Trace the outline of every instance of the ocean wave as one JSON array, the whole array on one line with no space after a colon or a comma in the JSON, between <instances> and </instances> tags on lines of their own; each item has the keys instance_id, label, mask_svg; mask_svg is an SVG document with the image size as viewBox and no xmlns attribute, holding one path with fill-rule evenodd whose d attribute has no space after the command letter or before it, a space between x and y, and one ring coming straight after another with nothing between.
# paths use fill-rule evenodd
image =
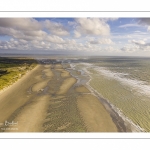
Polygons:
<instances>
[{"instance_id":1,"label":"ocean wave","mask_svg":"<svg viewBox=\"0 0 150 150\"><path fill-rule=\"evenodd\" d=\"M129 75L126 73L113 72L104 67L100 67L92 65L93 64L86 63L82 63L87 69L90 68L94 69L94 70L103 75L106 77L108 77L110 79L114 79L118 81L122 84L126 85L130 87L134 90L135 90L140 93L150 97L150 85L147 85L149 84L145 81L142 81L134 79L126 78L125 76Z\"/></svg>"},{"instance_id":2,"label":"ocean wave","mask_svg":"<svg viewBox=\"0 0 150 150\"><path fill-rule=\"evenodd\" d=\"M104 73L102 74L104 75L110 78L110 77L112 78L119 79L116 77L118 77L122 78L125 74L126 75L128 74L120 73L115 72L115 73L108 70L106 69L108 68L94 66L93 64L87 63L83 63L73 64L73 63L70 65L72 69L75 69L77 65L82 65L82 68L83 72L84 72L90 77L88 83L87 81L86 86L89 90L93 94L97 97L98 96L103 98L110 105L112 110L116 112L124 121L125 123L125 125L128 129L128 125L130 125L130 128L132 132L144 132L146 131L137 124L133 123L134 122L125 115L124 114L122 110L118 108L114 105L108 100L103 97L99 92L90 85L90 81L92 80L91 74L92 74L88 69L92 68L93 69L94 69L100 73Z\"/></svg>"}]
</instances>

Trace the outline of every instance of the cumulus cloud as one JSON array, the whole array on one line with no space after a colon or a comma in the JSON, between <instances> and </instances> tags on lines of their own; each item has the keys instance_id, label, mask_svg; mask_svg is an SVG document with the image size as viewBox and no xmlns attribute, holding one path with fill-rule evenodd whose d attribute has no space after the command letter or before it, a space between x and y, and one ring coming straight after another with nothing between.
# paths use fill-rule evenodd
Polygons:
<instances>
[{"instance_id":1,"label":"cumulus cloud","mask_svg":"<svg viewBox=\"0 0 150 150\"><path fill-rule=\"evenodd\" d=\"M24 31L23 34L27 36L30 36L37 37L35 36L42 37L46 36L47 33L41 30L37 30L39 31Z\"/></svg>"},{"instance_id":2,"label":"cumulus cloud","mask_svg":"<svg viewBox=\"0 0 150 150\"><path fill-rule=\"evenodd\" d=\"M100 39L96 39L88 41L91 43L89 44L100 44L113 45L115 44L111 39L107 38L102 38Z\"/></svg>"},{"instance_id":3,"label":"cumulus cloud","mask_svg":"<svg viewBox=\"0 0 150 150\"><path fill-rule=\"evenodd\" d=\"M135 40L129 40L130 43L133 43L139 45L145 45L146 44L144 40L137 40L139 41Z\"/></svg>"},{"instance_id":4,"label":"cumulus cloud","mask_svg":"<svg viewBox=\"0 0 150 150\"><path fill-rule=\"evenodd\" d=\"M37 20L30 18L0 18L0 35L6 35L11 36L15 38L26 38L26 40L32 40L32 37L44 37L47 33L42 29L46 29L49 30L50 34L52 34L62 36L69 35L69 33L65 27L62 24L58 23L49 21L51 20L46 20L42 22L38 22Z\"/></svg>"},{"instance_id":5,"label":"cumulus cloud","mask_svg":"<svg viewBox=\"0 0 150 150\"><path fill-rule=\"evenodd\" d=\"M121 51L132 53L139 50L139 46L137 45L127 44L121 48Z\"/></svg>"},{"instance_id":6,"label":"cumulus cloud","mask_svg":"<svg viewBox=\"0 0 150 150\"><path fill-rule=\"evenodd\" d=\"M110 40L112 39L103 38L95 40L95 39L85 43L80 42L80 39L77 43L76 38L78 38L84 36L83 39L87 36L98 36L109 35L110 33L110 29L108 24L107 23L108 19L89 18L75 19L75 21L69 22L67 23L73 28L72 32L74 35L75 39L71 38L72 39L64 37L70 35L70 32L68 28L64 27L64 25L60 23L51 21L52 20L38 21L37 20L30 18L0 18L0 36L9 36L11 40L5 41L0 41L0 49L7 49L26 50L37 49L52 50L56 50L60 49L65 50L71 49L69 50L86 51L95 51L101 48L97 45L100 44L106 44L104 45L111 44L115 44Z\"/></svg>"},{"instance_id":7,"label":"cumulus cloud","mask_svg":"<svg viewBox=\"0 0 150 150\"><path fill-rule=\"evenodd\" d=\"M81 36L80 32L79 32L75 30L74 33L74 37L77 38L81 37Z\"/></svg>"},{"instance_id":8,"label":"cumulus cloud","mask_svg":"<svg viewBox=\"0 0 150 150\"><path fill-rule=\"evenodd\" d=\"M55 35L51 35L53 36L47 36L45 40L46 41L48 41L54 43L62 43L62 44L66 42L61 38Z\"/></svg>"},{"instance_id":9,"label":"cumulus cloud","mask_svg":"<svg viewBox=\"0 0 150 150\"><path fill-rule=\"evenodd\" d=\"M23 44L27 44L28 42L27 41L23 39L19 39L19 42ZM15 39L10 39L10 41L13 40Z\"/></svg>"},{"instance_id":10,"label":"cumulus cloud","mask_svg":"<svg viewBox=\"0 0 150 150\"><path fill-rule=\"evenodd\" d=\"M76 18L74 22L70 22L70 20L68 23L71 27L72 25L75 30L74 31L74 37L79 38L77 37L81 37L81 35L85 36L90 35L94 35L98 36L109 35L110 33L110 28L107 22L110 21L114 21L118 19L119 18L99 18L101 19L97 18Z\"/></svg>"},{"instance_id":11,"label":"cumulus cloud","mask_svg":"<svg viewBox=\"0 0 150 150\"><path fill-rule=\"evenodd\" d=\"M30 41L26 41L21 39L22 40L11 39L8 41L0 41L0 49L5 49L22 50L54 50L58 51L59 50L69 51L84 52L94 52L107 51L111 51L114 49L110 47L105 47L103 48L98 45L94 45L86 42L86 43L77 42L74 40L66 39L64 40L60 39L57 37L51 36L53 37L49 37L47 41L46 40L42 41L34 40Z\"/></svg>"},{"instance_id":12,"label":"cumulus cloud","mask_svg":"<svg viewBox=\"0 0 150 150\"><path fill-rule=\"evenodd\" d=\"M148 43L144 42L148 39L144 39L142 40L129 40L130 43L134 43L135 45L140 46L138 47L142 49L141 50L149 48L150 44L150 43Z\"/></svg>"},{"instance_id":13,"label":"cumulus cloud","mask_svg":"<svg viewBox=\"0 0 150 150\"><path fill-rule=\"evenodd\" d=\"M76 32L77 32L84 35L109 35L110 33L110 28L108 24L103 20L98 18L79 18L75 19L75 20L77 24L76 28Z\"/></svg>"},{"instance_id":14,"label":"cumulus cloud","mask_svg":"<svg viewBox=\"0 0 150 150\"><path fill-rule=\"evenodd\" d=\"M31 31L29 31L25 30L27 31L22 31L11 28L8 28L0 27L0 35L4 36L6 35L10 36L14 38L27 40L31 41L29 40L34 40L35 38L40 40L41 39L45 36L47 35L47 33L41 30L33 31L35 30Z\"/></svg>"},{"instance_id":15,"label":"cumulus cloud","mask_svg":"<svg viewBox=\"0 0 150 150\"><path fill-rule=\"evenodd\" d=\"M69 35L69 30L68 32L67 28L64 27L61 23L53 22L49 20L46 20L42 22L43 27L44 27L50 31L51 33L56 35L63 36Z\"/></svg>"},{"instance_id":16,"label":"cumulus cloud","mask_svg":"<svg viewBox=\"0 0 150 150\"><path fill-rule=\"evenodd\" d=\"M29 31L39 30L41 29L41 25L37 20L30 18L0 18L0 27L9 28L13 28L13 29Z\"/></svg>"},{"instance_id":17,"label":"cumulus cloud","mask_svg":"<svg viewBox=\"0 0 150 150\"><path fill-rule=\"evenodd\" d=\"M18 31L11 28L8 28L0 27L0 35L3 36L8 35L9 36L13 36L14 37L19 35L19 33L22 33Z\"/></svg>"},{"instance_id":18,"label":"cumulus cloud","mask_svg":"<svg viewBox=\"0 0 150 150\"><path fill-rule=\"evenodd\" d=\"M3 49L22 50L30 50L41 49L45 49L43 50L49 49L51 44L48 42L42 41L40 42L36 40L29 41L27 42L23 40L18 40L12 39L9 41L0 41L0 46L1 46L0 48Z\"/></svg>"},{"instance_id":19,"label":"cumulus cloud","mask_svg":"<svg viewBox=\"0 0 150 150\"><path fill-rule=\"evenodd\" d=\"M129 40L129 43L131 44L126 44L125 46L121 48L122 51L127 52L143 52L150 51L150 43L146 43L145 40L147 39L143 40Z\"/></svg>"}]
</instances>

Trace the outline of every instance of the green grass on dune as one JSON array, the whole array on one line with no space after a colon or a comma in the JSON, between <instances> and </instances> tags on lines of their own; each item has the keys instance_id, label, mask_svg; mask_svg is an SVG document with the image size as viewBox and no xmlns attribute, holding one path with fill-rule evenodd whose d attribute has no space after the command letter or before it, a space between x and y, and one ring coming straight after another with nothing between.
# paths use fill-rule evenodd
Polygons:
<instances>
[{"instance_id":1,"label":"green grass on dune","mask_svg":"<svg viewBox=\"0 0 150 150\"><path fill-rule=\"evenodd\" d=\"M36 60L31 59L27 59L23 58L24 59L16 58L0 58L0 90L1 90L6 87L12 84L24 75L27 71L31 70L35 67L37 63Z\"/></svg>"}]
</instances>

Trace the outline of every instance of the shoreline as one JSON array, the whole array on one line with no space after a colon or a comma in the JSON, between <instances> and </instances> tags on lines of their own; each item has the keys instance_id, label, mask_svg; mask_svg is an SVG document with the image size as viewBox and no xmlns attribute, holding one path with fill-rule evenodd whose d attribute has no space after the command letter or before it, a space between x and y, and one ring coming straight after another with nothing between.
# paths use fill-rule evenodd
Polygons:
<instances>
[{"instance_id":1,"label":"shoreline","mask_svg":"<svg viewBox=\"0 0 150 150\"><path fill-rule=\"evenodd\" d=\"M87 73L90 77L90 79L86 84L92 91L96 92L94 93L92 93L96 96L95 94L96 93L97 95L98 93L98 97L101 99L102 99L110 105L112 110L119 115L124 122L125 125L127 129L131 130L131 132L145 132L145 130L139 126L134 123L133 122L133 121L128 118L128 117L124 115L120 109L115 106L106 99L96 90L90 86L90 82L92 79L92 78L88 73L88 71ZM86 70L84 70L85 72L87 71ZM127 127L130 126L130 128Z\"/></svg>"},{"instance_id":2,"label":"shoreline","mask_svg":"<svg viewBox=\"0 0 150 150\"><path fill-rule=\"evenodd\" d=\"M109 104L111 108L109 108L113 110L111 111L114 111L124 122L125 126L127 130L131 130L131 132L145 132L144 129L143 129L137 125L132 122L132 120L131 120L126 116L124 115L120 109L116 107L107 100L104 98L103 98L101 94L91 87L89 83L87 83L87 87L90 87L88 89L92 91L95 96L99 98L100 101L106 101L103 103L105 103ZM126 127L128 126L132 126L130 128ZM98 95L95 94L96 92L97 94ZM108 111L107 108L106 110Z\"/></svg>"},{"instance_id":3,"label":"shoreline","mask_svg":"<svg viewBox=\"0 0 150 150\"><path fill-rule=\"evenodd\" d=\"M86 78L85 80L77 75L73 74L72 71L77 71L74 67L73 69L72 64L70 64L71 67L64 69L67 70L70 74L71 76L77 80L76 85L75 83L74 87L78 87L83 86L88 90L88 93L81 93L84 95L78 97L78 107L80 111L80 113L84 121L87 128L88 132L118 132L118 128L112 119L111 115L109 113L106 109L104 105L100 102L98 97L91 92L86 86L86 84L89 80L88 76L84 71L80 70L77 70L79 71L81 76L85 76ZM93 115L95 116L93 119ZM63 66L63 63L62 64ZM82 81L83 80L85 81ZM87 96L88 95L90 96ZM101 115L102 114L104 115Z\"/></svg>"},{"instance_id":4,"label":"shoreline","mask_svg":"<svg viewBox=\"0 0 150 150\"><path fill-rule=\"evenodd\" d=\"M119 130L121 130L117 127L118 121L117 122L116 118L112 118L117 116L117 119L119 119L121 124L123 124L125 128L123 132L145 132L145 130L139 126L132 122L132 120L131 120L126 116L124 115L120 109L116 107L107 100L105 98L104 99L102 95L90 86L90 84L89 84L92 78L88 72L88 70L87 72L84 68L84 71L90 78L84 86L88 88L90 90L91 94L92 94L98 98L100 102L105 108L106 110L110 115L114 123L118 129ZM72 64L70 64L70 66L74 71L74 65ZM115 116L112 116L114 115L110 113L115 113Z\"/></svg>"},{"instance_id":5,"label":"shoreline","mask_svg":"<svg viewBox=\"0 0 150 150\"><path fill-rule=\"evenodd\" d=\"M114 113L117 113L121 118L123 120L126 127L127 129L128 127L126 126L130 126L131 133L132 132L145 132L145 130L139 126L134 123L133 122L133 121L128 118L128 117L123 114L121 110L108 101L107 99L103 98L103 96L97 91L93 88L91 87L89 82L90 82L92 78L89 74L90 78L90 80L86 83L89 88L93 90L92 91L96 92L93 94L97 93L100 98L101 99L102 99L108 103L110 105L112 110L116 112Z\"/></svg>"}]
</instances>

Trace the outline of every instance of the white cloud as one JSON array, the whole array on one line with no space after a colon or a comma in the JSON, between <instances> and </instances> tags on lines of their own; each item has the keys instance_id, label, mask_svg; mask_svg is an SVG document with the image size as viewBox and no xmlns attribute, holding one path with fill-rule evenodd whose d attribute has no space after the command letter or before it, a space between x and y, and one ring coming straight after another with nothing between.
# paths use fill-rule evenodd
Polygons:
<instances>
[{"instance_id":1,"label":"white cloud","mask_svg":"<svg viewBox=\"0 0 150 150\"><path fill-rule=\"evenodd\" d=\"M148 26L147 30L150 31L150 26Z\"/></svg>"},{"instance_id":2,"label":"white cloud","mask_svg":"<svg viewBox=\"0 0 150 150\"><path fill-rule=\"evenodd\" d=\"M0 35L4 36L6 35L12 37L16 39L21 39L27 41L37 40L42 41L40 40L45 40L45 39L50 41L51 42L61 42L62 44L63 40L62 39L56 36L50 35L43 30L43 28L47 28L50 32L50 34L53 34L61 36L64 35L68 35L69 33L63 26L63 25L59 23L55 23L48 20L42 22L38 22L37 20L30 18L0 18ZM47 38L49 39L46 39Z\"/></svg>"},{"instance_id":3,"label":"white cloud","mask_svg":"<svg viewBox=\"0 0 150 150\"><path fill-rule=\"evenodd\" d=\"M119 28L134 27L139 27L141 25L137 24L123 24L125 25L120 25Z\"/></svg>"},{"instance_id":4,"label":"white cloud","mask_svg":"<svg viewBox=\"0 0 150 150\"><path fill-rule=\"evenodd\" d=\"M110 33L110 28L108 24L103 20L98 18L77 18L79 19L75 19L76 23L77 23L76 30L78 32L81 34L86 35L109 35Z\"/></svg>"},{"instance_id":5,"label":"white cloud","mask_svg":"<svg viewBox=\"0 0 150 150\"><path fill-rule=\"evenodd\" d=\"M136 53L138 52L142 53L140 52L144 52L148 51L149 53L150 49L150 43L145 43L145 41L139 40L140 41L133 40L128 42L132 43L131 44L127 44L122 48L121 49L122 51L131 53L136 52ZM132 44L133 42L135 44Z\"/></svg>"},{"instance_id":6,"label":"white cloud","mask_svg":"<svg viewBox=\"0 0 150 150\"><path fill-rule=\"evenodd\" d=\"M23 34L27 36L31 36L35 37L39 36L37 37L42 37L46 36L47 33L41 30L37 30L39 31L24 31Z\"/></svg>"},{"instance_id":7,"label":"white cloud","mask_svg":"<svg viewBox=\"0 0 150 150\"><path fill-rule=\"evenodd\" d=\"M19 43L20 42L23 44L27 44L28 42L27 41L23 39L19 39Z\"/></svg>"},{"instance_id":8,"label":"white cloud","mask_svg":"<svg viewBox=\"0 0 150 150\"><path fill-rule=\"evenodd\" d=\"M126 52L131 53L135 52L139 50L139 46L137 45L127 44L121 48L121 52L122 51Z\"/></svg>"},{"instance_id":9,"label":"white cloud","mask_svg":"<svg viewBox=\"0 0 150 150\"><path fill-rule=\"evenodd\" d=\"M46 20L42 22L43 27L47 29L53 34L61 36L65 36L71 34L69 32L61 23L53 22L49 20Z\"/></svg>"},{"instance_id":10,"label":"white cloud","mask_svg":"<svg viewBox=\"0 0 150 150\"><path fill-rule=\"evenodd\" d=\"M50 35L46 37L45 41L48 41L54 43L62 43L62 44L66 42L61 38L58 36L54 35L50 36Z\"/></svg>"},{"instance_id":11,"label":"white cloud","mask_svg":"<svg viewBox=\"0 0 150 150\"><path fill-rule=\"evenodd\" d=\"M96 39L88 41L91 43L89 44L100 44L113 45L115 44L111 39L107 38L102 38L100 39Z\"/></svg>"},{"instance_id":12,"label":"white cloud","mask_svg":"<svg viewBox=\"0 0 150 150\"><path fill-rule=\"evenodd\" d=\"M145 45L146 44L144 40L137 40L139 41L135 40L129 40L130 43L133 43L139 45Z\"/></svg>"},{"instance_id":13,"label":"white cloud","mask_svg":"<svg viewBox=\"0 0 150 150\"><path fill-rule=\"evenodd\" d=\"M11 28L8 28L0 27L0 35L4 35L2 36L7 35L17 39L21 39L28 40L28 41L36 39L41 40L47 35L47 33L41 30L35 31L22 31Z\"/></svg>"},{"instance_id":14,"label":"white cloud","mask_svg":"<svg viewBox=\"0 0 150 150\"><path fill-rule=\"evenodd\" d=\"M92 52L97 51L101 49L98 44L103 44L107 45L115 44L109 38L105 38L97 39L97 42L94 37L93 40L98 43L97 45L91 42L94 42L92 41L86 42L86 36L92 37L91 36L91 35L95 37L95 35L101 36L110 34L110 30L109 26L104 19L92 18L75 19L75 21L73 22L68 22L69 25L72 26L73 32L75 39L72 38L74 37L69 37L65 38L64 36L66 36L70 34L67 28L62 25L61 23L53 22L49 20L41 21L41 22L34 19L27 18L21 19L17 18L19 19L12 18L14 19L7 18L9 19L1 19L0 26L0 35L5 36L5 35L10 36L10 40L6 41L1 41L0 44L0 49L5 49L26 50L33 50L37 49L50 50L58 50L62 49L63 50L84 51ZM48 30L50 32L45 32Z\"/></svg>"},{"instance_id":15,"label":"white cloud","mask_svg":"<svg viewBox=\"0 0 150 150\"><path fill-rule=\"evenodd\" d=\"M37 20L30 18L0 18L0 27L9 28L17 29L17 30L32 31L39 30L41 29L41 25Z\"/></svg>"},{"instance_id":16,"label":"white cloud","mask_svg":"<svg viewBox=\"0 0 150 150\"><path fill-rule=\"evenodd\" d=\"M8 28L0 27L0 35L5 36L6 35L16 37L20 35L21 33L21 32L16 30L12 28Z\"/></svg>"},{"instance_id":17,"label":"white cloud","mask_svg":"<svg viewBox=\"0 0 150 150\"><path fill-rule=\"evenodd\" d=\"M74 37L77 38L81 37L81 34L77 31L75 29L74 33Z\"/></svg>"}]
</instances>

